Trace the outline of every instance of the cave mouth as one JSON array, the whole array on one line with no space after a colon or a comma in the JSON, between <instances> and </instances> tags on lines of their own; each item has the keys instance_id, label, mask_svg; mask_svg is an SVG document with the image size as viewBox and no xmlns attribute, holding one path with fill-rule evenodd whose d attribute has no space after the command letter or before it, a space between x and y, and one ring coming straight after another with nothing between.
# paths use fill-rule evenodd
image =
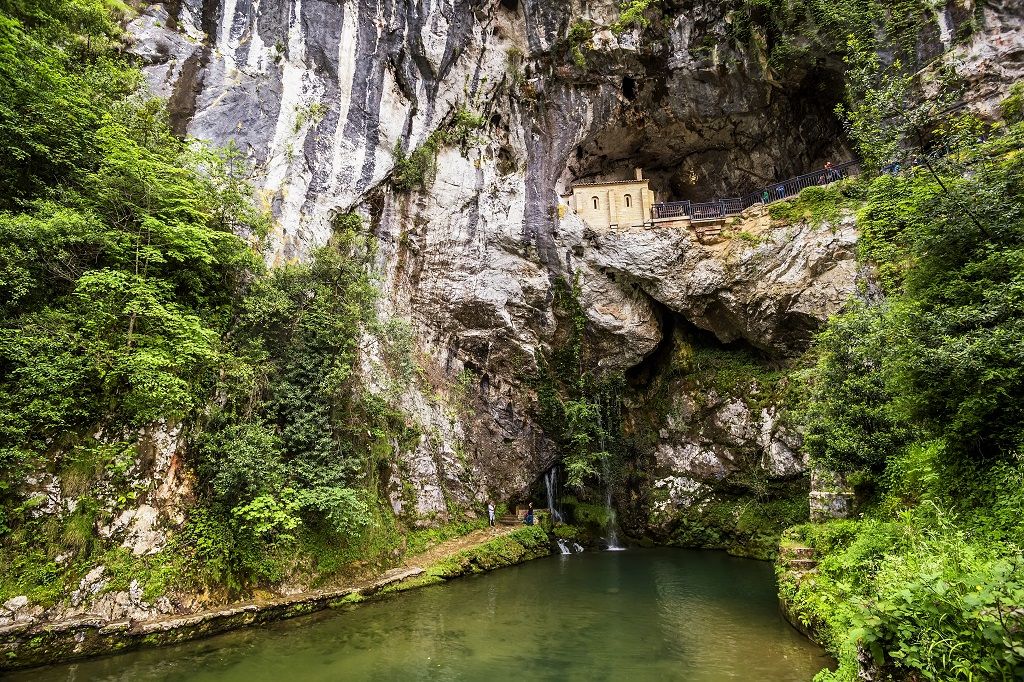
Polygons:
<instances>
[{"instance_id":1,"label":"cave mouth","mask_svg":"<svg viewBox=\"0 0 1024 682\"><path fill-rule=\"evenodd\" d=\"M661 338L653 350L638 363L624 372L626 383L635 393L634 399L651 387L656 379L674 371L674 357L680 343L684 342L698 351L709 350L742 356L763 367L776 368L786 363L785 359L775 357L751 344L745 338L724 343L712 332L697 326L659 301L649 297L650 302L658 318L661 330Z\"/></svg>"},{"instance_id":2,"label":"cave mouth","mask_svg":"<svg viewBox=\"0 0 1024 682\"><path fill-rule=\"evenodd\" d=\"M622 85L621 90L624 98L630 101L634 101L637 96L637 81L631 77L627 76L622 79Z\"/></svg>"},{"instance_id":3,"label":"cave mouth","mask_svg":"<svg viewBox=\"0 0 1024 682\"><path fill-rule=\"evenodd\" d=\"M576 147L562 176L568 186L580 181L607 181L632 179L634 167L642 167L659 201L705 201L741 195L776 181L800 175L821 167L827 160L838 161L852 157L842 124L834 112L843 95L842 75L822 67L814 67L798 82L783 89L759 80L723 79L717 88L707 83L697 83L692 75L672 76L663 88L642 87L643 79L626 75L621 81L622 102L606 123Z\"/></svg>"}]
</instances>

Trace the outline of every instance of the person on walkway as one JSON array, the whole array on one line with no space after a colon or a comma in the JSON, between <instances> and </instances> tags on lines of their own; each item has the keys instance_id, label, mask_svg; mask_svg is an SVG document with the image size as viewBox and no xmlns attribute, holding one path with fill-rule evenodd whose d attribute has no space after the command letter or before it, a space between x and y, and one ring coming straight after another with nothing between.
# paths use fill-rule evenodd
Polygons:
<instances>
[{"instance_id":1,"label":"person on walkway","mask_svg":"<svg viewBox=\"0 0 1024 682\"><path fill-rule=\"evenodd\" d=\"M765 188L762 195L761 199L763 204L767 204L770 203L770 194L769 189Z\"/></svg>"},{"instance_id":2,"label":"person on walkway","mask_svg":"<svg viewBox=\"0 0 1024 682\"><path fill-rule=\"evenodd\" d=\"M534 512L532 502L531 502L528 507L526 515L524 519L524 524L528 526L534 525Z\"/></svg>"},{"instance_id":3,"label":"person on walkway","mask_svg":"<svg viewBox=\"0 0 1024 682\"><path fill-rule=\"evenodd\" d=\"M785 190L784 186L780 184L776 188L776 192L778 200L779 199L781 199L785 198Z\"/></svg>"},{"instance_id":4,"label":"person on walkway","mask_svg":"<svg viewBox=\"0 0 1024 682\"><path fill-rule=\"evenodd\" d=\"M487 506L487 511L489 526L494 527L495 525L495 509L494 505L492 501L488 501Z\"/></svg>"}]
</instances>

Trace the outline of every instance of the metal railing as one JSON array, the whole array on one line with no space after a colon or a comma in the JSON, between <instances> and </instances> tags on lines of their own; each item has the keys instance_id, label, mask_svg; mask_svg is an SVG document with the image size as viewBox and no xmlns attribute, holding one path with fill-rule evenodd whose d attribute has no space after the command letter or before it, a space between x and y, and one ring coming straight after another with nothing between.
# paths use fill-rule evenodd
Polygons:
<instances>
[{"instance_id":1,"label":"metal railing","mask_svg":"<svg viewBox=\"0 0 1024 682\"><path fill-rule=\"evenodd\" d=\"M663 218L686 217L691 215L691 201L681 201L679 202L657 203L653 205L653 212L654 218Z\"/></svg>"},{"instance_id":2,"label":"metal railing","mask_svg":"<svg viewBox=\"0 0 1024 682\"><path fill-rule=\"evenodd\" d=\"M656 203L653 207L653 219L660 219L681 217L696 221L716 220L739 214L748 208L757 204L768 204L795 196L805 189L812 186L823 186L859 174L859 161L849 161L838 165L771 184L741 197L722 199L710 202L694 203L690 201Z\"/></svg>"}]
</instances>

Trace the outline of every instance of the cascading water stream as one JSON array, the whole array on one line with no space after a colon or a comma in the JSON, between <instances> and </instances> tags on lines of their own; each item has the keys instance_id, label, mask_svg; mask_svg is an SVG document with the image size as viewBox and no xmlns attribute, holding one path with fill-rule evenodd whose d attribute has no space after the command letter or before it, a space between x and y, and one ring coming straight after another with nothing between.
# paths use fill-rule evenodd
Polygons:
<instances>
[{"instance_id":1,"label":"cascading water stream","mask_svg":"<svg viewBox=\"0 0 1024 682\"><path fill-rule=\"evenodd\" d=\"M598 424L598 432L600 436L600 444L601 452L605 453L602 459L602 472L606 488L606 493L607 533L605 540L609 551L620 551L626 549L619 544L615 509L612 503L612 491L610 465L609 457L607 451L606 434L602 418L605 406L599 404L597 412Z\"/></svg>"},{"instance_id":2,"label":"cascading water stream","mask_svg":"<svg viewBox=\"0 0 1024 682\"><path fill-rule=\"evenodd\" d=\"M626 549L619 542L617 528L616 513L612 501L612 495L610 475L610 468L607 456L603 464L603 472L606 483L606 509L608 521L607 526L607 534L605 539L608 551L620 551Z\"/></svg>"},{"instance_id":3,"label":"cascading water stream","mask_svg":"<svg viewBox=\"0 0 1024 682\"><path fill-rule=\"evenodd\" d=\"M552 468L545 474L544 478L546 486L547 500L547 504L554 521L561 522L563 519L562 515L556 504L557 492L557 472L556 467L552 466Z\"/></svg>"},{"instance_id":4,"label":"cascading water stream","mask_svg":"<svg viewBox=\"0 0 1024 682\"><path fill-rule=\"evenodd\" d=\"M569 542L563 539L557 539L557 544L562 555L570 555L574 553L582 553L585 549L578 543L574 542L570 544Z\"/></svg>"}]
</instances>

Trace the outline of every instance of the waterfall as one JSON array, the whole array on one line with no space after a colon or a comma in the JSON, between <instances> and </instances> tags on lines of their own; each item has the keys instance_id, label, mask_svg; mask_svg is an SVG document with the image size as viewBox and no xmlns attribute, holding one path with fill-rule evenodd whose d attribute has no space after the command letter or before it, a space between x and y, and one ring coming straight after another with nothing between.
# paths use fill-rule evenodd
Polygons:
<instances>
[{"instance_id":1,"label":"waterfall","mask_svg":"<svg viewBox=\"0 0 1024 682\"><path fill-rule=\"evenodd\" d=\"M612 489L610 477L610 467L606 456L603 466L606 485L606 508L608 521L607 524L607 534L605 538L609 551L620 551L626 549L619 542L617 530L616 513L612 503Z\"/></svg>"},{"instance_id":2,"label":"waterfall","mask_svg":"<svg viewBox=\"0 0 1024 682\"><path fill-rule=\"evenodd\" d=\"M609 551L619 551L626 549L619 544L617 529L616 514L612 502L612 486L610 466L610 456L606 449L605 430L601 416L606 406L600 406L597 413L599 424L600 444L601 450L604 454L602 461L602 474L606 488L606 493L605 497L607 517L607 532L605 540Z\"/></svg>"},{"instance_id":3,"label":"waterfall","mask_svg":"<svg viewBox=\"0 0 1024 682\"><path fill-rule=\"evenodd\" d=\"M563 520L562 516L556 505L557 487L557 474L556 467L553 466L544 476L546 486L547 500L548 508L554 521L559 522Z\"/></svg>"},{"instance_id":4,"label":"waterfall","mask_svg":"<svg viewBox=\"0 0 1024 682\"><path fill-rule=\"evenodd\" d=\"M573 542L571 544L567 541L559 538L556 542L562 555L569 555L575 553L581 553L585 550L579 543Z\"/></svg>"}]
</instances>

